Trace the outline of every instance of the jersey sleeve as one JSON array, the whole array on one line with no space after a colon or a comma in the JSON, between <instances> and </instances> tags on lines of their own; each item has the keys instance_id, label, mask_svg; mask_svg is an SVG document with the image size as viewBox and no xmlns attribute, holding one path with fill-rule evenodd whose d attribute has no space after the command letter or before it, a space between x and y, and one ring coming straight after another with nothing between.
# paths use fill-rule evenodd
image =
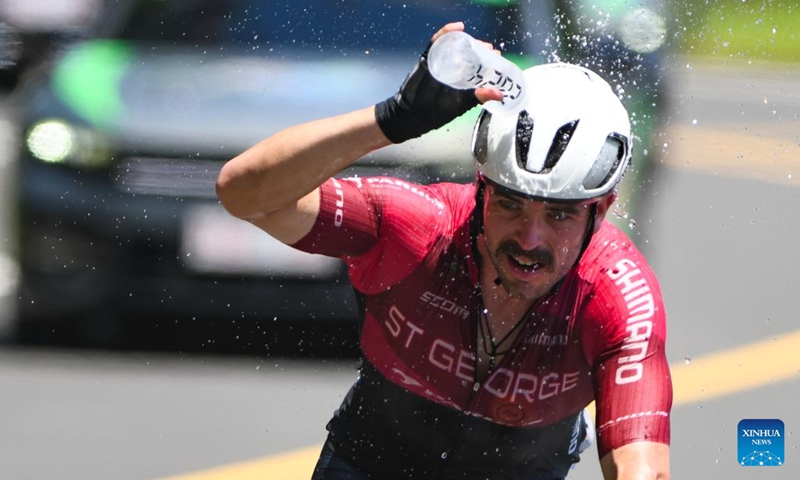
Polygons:
<instances>
[{"instance_id":1,"label":"jersey sleeve","mask_svg":"<svg viewBox=\"0 0 800 480\"><path fill-rule=\"evenodd\" d=\"M639 441L649 441L670 444L670 413L672 402L672 383L665 351L666 329L664 306L657 280L641 256L620 257L599 275L595 282L595 292L586 308L586 327L583 332L584 353L592 366L596 406L596 426L600 459L612 450L627 444Z\"/></svg>"},{"instance_id":2,"label":"jersey sleeve","mask_svg":"<svg viewBox=\"0 0 800 480\"><path fill-rule=\"evenodd\" d=\"M447 217L443 202L436 198L435 190L389 177L330 179L320 187L320 210L312 230L292 247L308 252L342 258L347 264L352 285L358 290L365 293L377 293L385 290L407 276L421 263L431 246L440 235L447 222Z\"/></svg>"}]
</instances>

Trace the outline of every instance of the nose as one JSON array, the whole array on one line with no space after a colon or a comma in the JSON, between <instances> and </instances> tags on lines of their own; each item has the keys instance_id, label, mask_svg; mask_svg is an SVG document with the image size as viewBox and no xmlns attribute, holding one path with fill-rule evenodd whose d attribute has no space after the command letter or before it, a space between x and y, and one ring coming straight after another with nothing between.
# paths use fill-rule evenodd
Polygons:
<instances>
[{"instance_id":1,"label":"nose","mask_svg":"<svg viewBox=\"0 0 800 480\"><path fill-rule=\"evenodd\" d=\"M517 233L517 240L520 246L525 250L530 251L535 249L544 245L548 227L547 222L543 219L541 215L533 213L528 213L521 218Z\"/></svg>"}]
</instances>

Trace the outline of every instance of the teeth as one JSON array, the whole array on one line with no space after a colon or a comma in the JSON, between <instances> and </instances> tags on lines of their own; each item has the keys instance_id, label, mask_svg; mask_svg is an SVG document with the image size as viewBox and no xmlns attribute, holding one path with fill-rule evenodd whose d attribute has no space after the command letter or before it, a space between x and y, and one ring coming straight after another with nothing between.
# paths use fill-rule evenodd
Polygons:
<instances>
[{"instance_id":1,"label":"teeth","mask_svg":"<svg viewBox=\"0 0 800 480\"><path fill-rule=\"evenodd\" d=\"M524 260L517 256L513 256L514 260L521 265L525 267L531 267L538 268L538 262L535 262Z\"/></svg>"}]
</instances>

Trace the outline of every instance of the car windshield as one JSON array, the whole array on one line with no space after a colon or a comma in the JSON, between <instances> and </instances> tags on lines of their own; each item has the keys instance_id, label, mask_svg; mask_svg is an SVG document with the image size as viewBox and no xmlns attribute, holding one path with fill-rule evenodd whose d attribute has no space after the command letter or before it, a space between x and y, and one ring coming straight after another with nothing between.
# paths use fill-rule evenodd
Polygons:
<instances>
[{"instance_id":1,"label":"car windshield","mask_svg":"<svg viewBox=\"0 0 800 480\"><path fill-rule=\"evenodd\" d=\"M111 36L141 43L155 42L206 47L210 44L255 49L263 53L285 52L296 49L313 49L333 54L354 51L374 53L389 51L419 51L421 43L444 24L453 21L465 21L472 33L496 43L515 44L516 29L507 10L515 8L513 1L481 0L455 1L449 0L170 0L137 0Z\"/></svg>"}]
</instances>

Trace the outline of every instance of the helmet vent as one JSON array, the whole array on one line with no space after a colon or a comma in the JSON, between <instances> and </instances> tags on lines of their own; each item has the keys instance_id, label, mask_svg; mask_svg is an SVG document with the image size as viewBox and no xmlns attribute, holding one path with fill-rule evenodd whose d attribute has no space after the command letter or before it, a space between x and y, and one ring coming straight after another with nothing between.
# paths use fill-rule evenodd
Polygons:
<instances>
[{"instance_id":1,"label":"helmet vent","mask_svg":"<svg viewBox=\"0 0 800 480\"><path fill-rule=\"evenodd\" d=\"M622 165L623 160L627 157L627 144L623 139L615 135L610 135L603 146L600 153L585 178L583 184L585 189L595 189L605 186L614 176Z\"/></svg>"},{"instance_id":2,"label":"helmet vent","mask_svg":"<svg viewBox=\"0 0 800 480\"><path fill-rule=\"evenodd\" d=\"M526 110L522 110L519 114L517 123L516 134L516 158L518 166L523 170L527 170L527 160L532 136L533 126L533 120Z\"/></svg>"},{"instance_id":3,"label":"helmet vent","mask_svg":"<svg viewBox=\"0 0 800 480\"><path fill-rule=\"evenodd\" d=\"M485 164L488 158L488 131L491 118L491 113L484 109L481 114L474 130L472 142L472 154L476 161L481 164Z\"/></svg>"},{"instance_id":4,"label":"helmet vent","mask_svg":"<svg viewBox=\"0 0 800 480\"><path fill-rule=\"evenodd\" d=\"M579 120L577 120L566 124L559 128L555 135L552 143L544 162L543 172L546 172L553 168L557 163L565 151L577 127Z\"/></svg>"}]
</instances>

